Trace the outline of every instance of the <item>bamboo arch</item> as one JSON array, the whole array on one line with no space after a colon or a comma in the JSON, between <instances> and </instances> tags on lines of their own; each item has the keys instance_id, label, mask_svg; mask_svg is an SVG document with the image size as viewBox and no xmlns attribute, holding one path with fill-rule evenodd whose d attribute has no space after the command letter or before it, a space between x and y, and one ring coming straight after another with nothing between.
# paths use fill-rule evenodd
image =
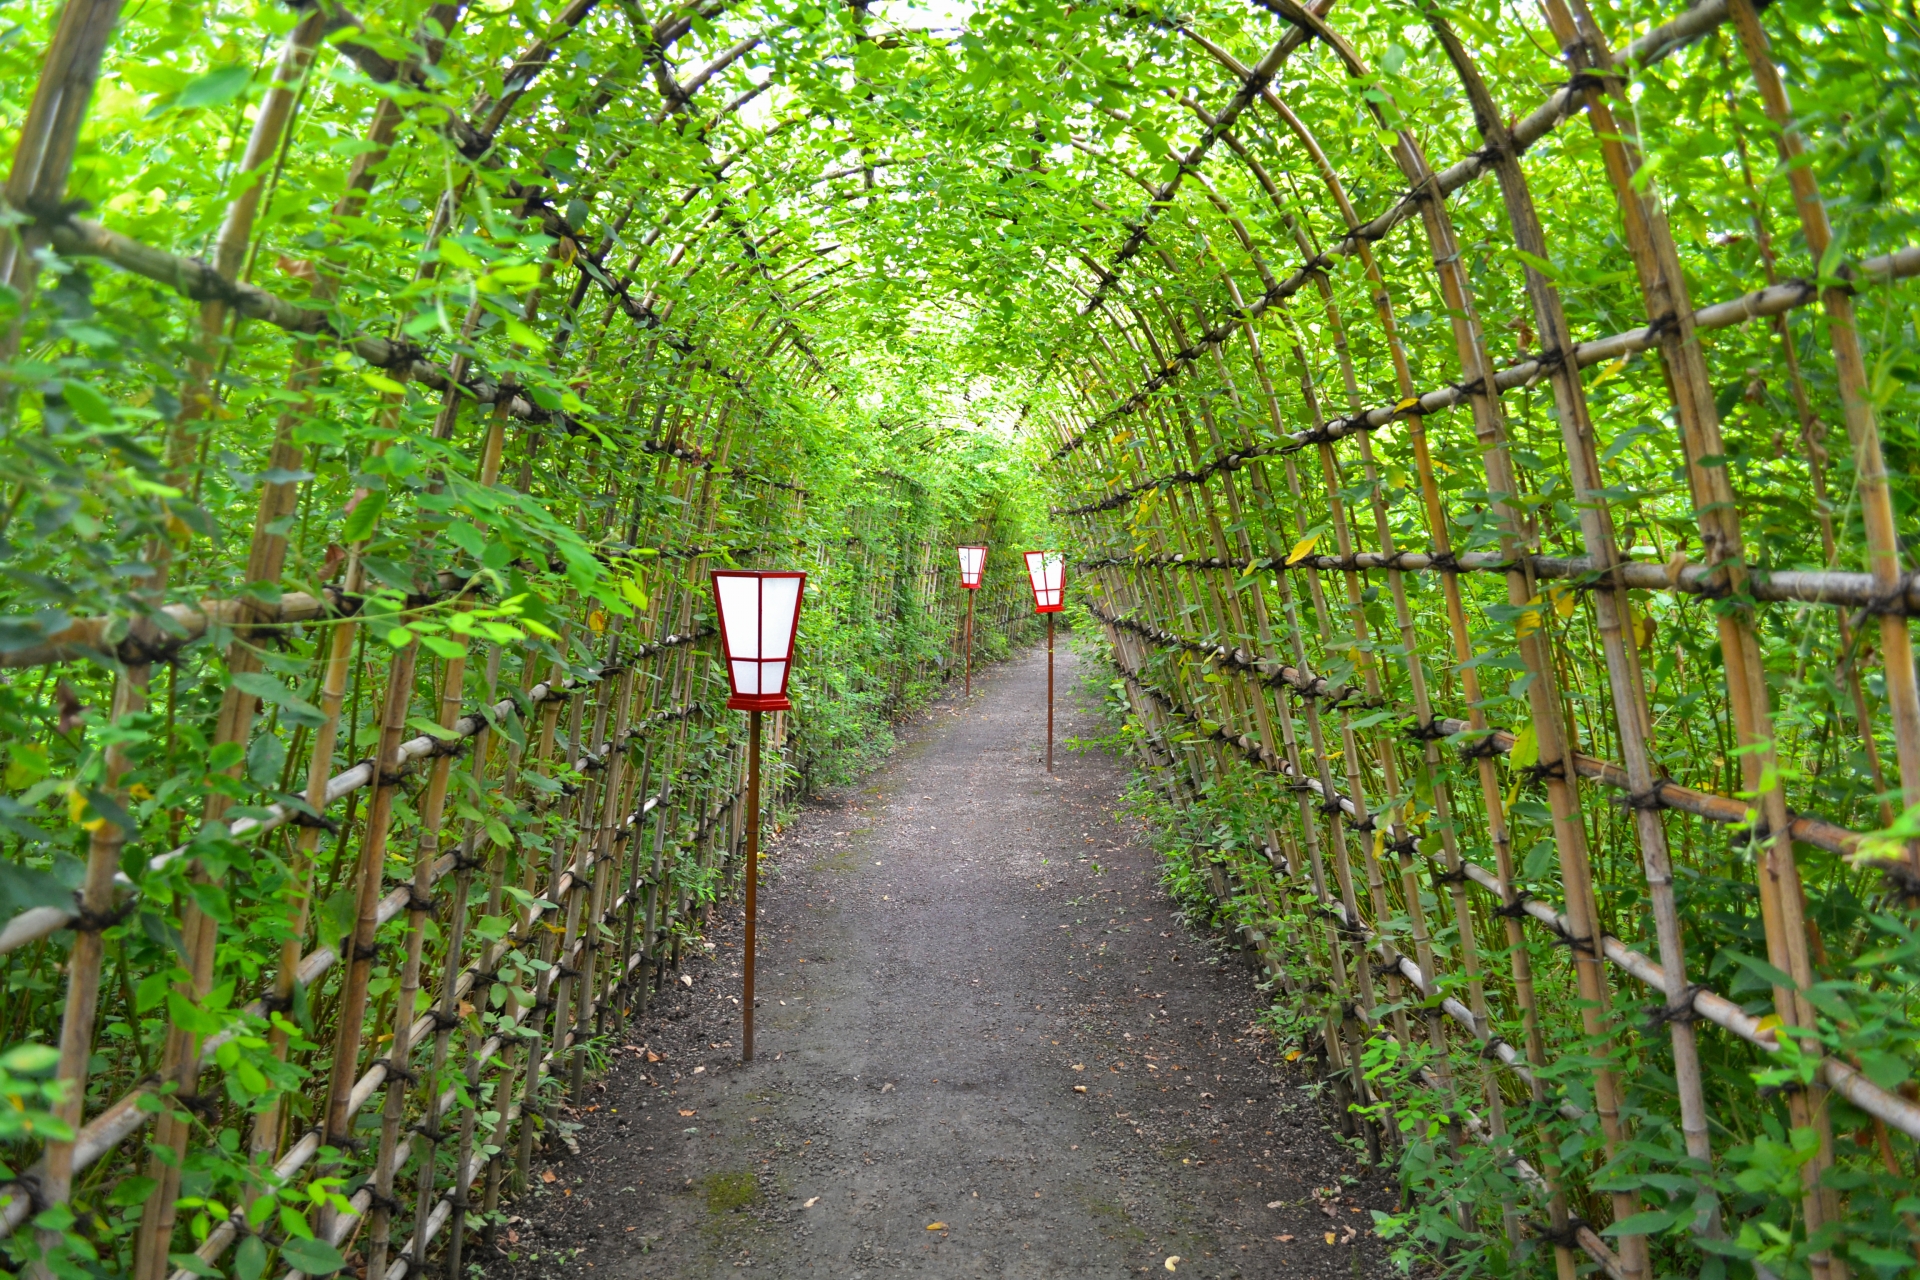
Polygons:
<instances>
[{"instance_id":1,"label":"bamboo arch","mask_svg":"<svg viewBox=\"0 0 1920 1280\"><path fill-rule=\"evenodd\" d=\"M520 21L444 1L363 15L328 0L274 18L251 68L193 66L153 98L154 139L210 144L194 104L233 105L225 161L183 166L217 214L101 186L126 102L94 127L97 86L158 59L118 0L67 0L45 37L6 188L7 424L57 440L15 467L8 518L45 524L45 552L14 540L0 667L60 678L58 698L14 696L23 799L6 811L29 886L0 937L15 994L62 955L61 1013L10 993L6 1034L57 1047L44 1087L20 1057L21 1162L0 1214L19 1260L98 1257L143 1279L324 1270L350 1249L366 1277L461 1264L604 1035L657 983L738 846L738 746L716 725L700 574L720 556L798 557L833 577L837 644L879 645L886 671L819 691L853 709L892 706L938 669L946 542L1028 537L1015 482L935 510L951 472L866 470L837 530L809 492L830 471L807 436L843 419L904 439L864 362L873 331L903 365L970 344L1020 365L1019 444L1043 470L1171 823L1196 829L1220 907L1262 955L1376 1155L1400 1158L1421 1204L1393 1227L1436 1260L1472 1239L1518 1266L1635 1277L1711 1264L1823 1278L1897 1265L1920 1116L1908 1078L1910 963L1856 966L1840 947L1896 947L1920 881L1920 713L1909 633L1920 581L1901 556L1913 443L1881 425L1918 249L1856 199L1843 239L1829 225L1832 128L1795 115L1766 26L1809 62L1820 16L1710 0L1654 20L1550 0L1539 17L1270 1L1191 12L983 10L969 45L869 12L697 3L646 16L576 0ZM1681 211L1755 248L1743 267L1675 232L1671 123L1716 133L1742 177ZM112 494L99 557L69 535L59 486ZM797 774L844 749L803 713L783 740ZM1735 1192L1765 1141L1804 1144L1766 1194ZM199 799L155 793L154 741L199 770ZM1909 30L1855 15L1899 67ZM1018 631L1010 576L989 601L996 630ZM1777 1139L1723 1115L1737 1101L1776 1116ZM62 842L77 843L78 884L47 887ZM247 529L245 554L212 551L219 528ZM241 1136L220 1156L189 1158L219 1128ZM1847 455L1829 456L1823 412L1845 424ZM1771 460L1753 423L1778 401ZM60 804L83 836L42 829ZM275 883L292 914L266 928Z\"/></svg>"}]
</instances>

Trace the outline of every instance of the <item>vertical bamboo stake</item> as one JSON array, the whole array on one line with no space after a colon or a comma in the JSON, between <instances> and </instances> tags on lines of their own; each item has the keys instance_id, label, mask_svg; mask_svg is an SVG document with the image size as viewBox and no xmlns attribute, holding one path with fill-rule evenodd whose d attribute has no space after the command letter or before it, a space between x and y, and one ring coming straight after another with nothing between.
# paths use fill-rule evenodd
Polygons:
<instances>
[{"instance_id":1,"label":"vertical bamboo stake","mask_svg":"<svg viewBox=\"0 0 1920 1280\"><path fill-rule=\"evenodd\" d=\"M3 195L7 206L32 212L57 208L65 199L79 134L88 110L104 53L122 7L121 0L68 0L62 8L22 125ZM19 349L39 271L38 249L46 243L46 232L30 224L0 238L0 281L19 294L18 312L5 334L0 336L0 361L10 361ZM11 402L0 405L10 414Z\"/></svg>"},{"instance_id":2,"label":"vertical bamboo stake","mask_svg":"<svg viewBox=\"0 0 1920 1280\"><path fill-rule=\"evenodd\" d=\"M1635 801L1635 821L1664 973L1682 1131L1690 1158L1704 1162L1712 1160L1705 1105L1671 865L1648 744L1651 720L1637 666L1637 649L1629 637L1630 605L1615 568L1621 563L1587 403L1576 372L1562 364L1549 373L1588 555L1609 575L1592 595L1620 738L1620 746ZM1529 188L1491 95L1462 44L1442 18L1428 15L1472 102L1479 126L1494 147L1494 170L1502 190L1516 245L1535 261L1549 261L1549 252ZM1540 339L1547 349L1569 350L1573 342L1556 286L1530 263L1523 267ZM1695 1227L1717 1232L1717 1210L1703 1184L1702 1193L1709 1196ZM1615 1211L1639 1208L1632 1197L1616 1198Z\"/></svg>"},{"instance_id":3,"label":"vertical bamboo stake","mask_svg":"<svg viewBox=\"0 0 1920 1280\"><path fill-rule=\"evenodd\" d=\"M71 951L67 960L66 989L55 1075L61 1091L51 1110L60 1122L77 1134L84 1114L104 949L103 932L112 922L115 892L114 881L122 849L131 833L106 814L96 812L89 838L89 850ZM40 1196L50 1208L65 1205L71 1193L74 1168L74 1144L71 1139L51 1138L45 1145L45 1170L39 1186ZM129 664L115 680L110 723L117 725L143 710L150 666ZM131 763L123 747L115 742L104 753L102 780L95 793L117 807L126 802L119 785ZM38 1231L37 1240L42 1260L35 1263L36 1274L52 1275L45 1260L65 1253L63 1231L50 1229Z\"/></svg>"},{"instance_id":4,"label":"vertical bamboo stake","mask_svg":"<svg viewBox=\"0 0 1920 1280\"><path fill-rule=\"evenodd\" d=\"M1768 117L1778 132L1777 141L1804 237L1818 277L1843 413L1853 451L1855 482L1867 543L1868 567L1878 591L1891 595L1900 588L1902 569L1895 513L1850 291L1845 281L1828 278L1827 255L1834 240L1824 205L1766 36L1751 0L1728 0L1728 12L1750 67ZM1880 613L1880 650L1899 763L1903 806L1920 805L1920 694L1907 617L1890 610ZM1920 840L1907 843L1908 872L1920 875Z\"/></svg>"},{"instance_id":5,"label":"vertical bamboo stake","mask_svg":"<svg viewBox=\"0 0 1920 1280\"><path fill-rule=\"evenodd\" d=\"M1608 96L1589 92L1587 100L1650 316L1674 316L1675 324L1661 328L1659 345L1679 423L1705 559L1728 592L1744 593L1747 575L1737 501L1724 467L1701 466L1702 459L1725 455L1717 409L1676 248L1661 209L1636 181L1640 155L1613 118ZM1783 1023L1813 1026L1814 1014L1803 993L1813 984L1801 889L1775 753L1770 702L1749 607L1718 610L1716 621L1745 789L1756 796L1758 816L1768 834L1758 840L1756 877L1770 961L1793 978L1796 989L1775 988L1775 1004ZM1809 1231L1836 1217L1837 1198L1819 1184L1831 1160L1831 1133L1820 1085L1790 1096L1786 1103L1794 1128L1812 1128L1819 1138L1820 1152L1801 1169ZM1611 72L1613 58L1582 0L1573 0L1559 20L1577 69ZM1812 1259L1816 1278L1838 1280L1844 1273L1837 1259L1824 1250Z\"/></svg>"}]
</instances>

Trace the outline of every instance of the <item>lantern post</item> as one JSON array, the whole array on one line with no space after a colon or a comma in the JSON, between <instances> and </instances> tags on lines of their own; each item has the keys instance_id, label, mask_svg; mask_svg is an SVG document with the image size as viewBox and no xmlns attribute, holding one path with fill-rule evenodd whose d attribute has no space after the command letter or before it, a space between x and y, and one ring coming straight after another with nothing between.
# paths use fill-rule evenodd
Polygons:
<instances>
[{"instance_id":1,"label":"lantern post","mask_svg":"<svg viewBox=\"0 0 1920 1280\"><path fill-rule=\"evenodd\" d=\"M761 712L791 710L787 694L799 609L806 576L803 572L743 571L713 571L711 575L730 690L728 707L750 713L746 827L745 912L742 1061L752 1061L757 910L757 865L759 852Z\"/></svg>"},{"instance_id":2,"label":"lantern post","mask_svg":"<svg viewBox=\"0 0 1920 1280\"><path fill-rule=\"evenodd\" d=\"M973 629L974 598L973 593L979 589L982 583L984 563L988 549L986 545L963 545L958 548L961 578L961 584L967 593L967 611L965 623L965 691L969 698L971 691L971 649Z\"/></svg>"},{"instance_id":3,"label":"lantern post","mask_svg":"<svg viewBox=\"0 0 1920 1280\"><path fill-rule=\"evenodd\" d=\"M1047 688L1047 735L1046 768L1050 774L1053 769L1054 670L1054 614L1062 611L1064 590L1064 553L1057 551L1029 551L1024 553L1037 612L1047 615L1047 657L1048 665Z\"/></svg>"}]
</instances>

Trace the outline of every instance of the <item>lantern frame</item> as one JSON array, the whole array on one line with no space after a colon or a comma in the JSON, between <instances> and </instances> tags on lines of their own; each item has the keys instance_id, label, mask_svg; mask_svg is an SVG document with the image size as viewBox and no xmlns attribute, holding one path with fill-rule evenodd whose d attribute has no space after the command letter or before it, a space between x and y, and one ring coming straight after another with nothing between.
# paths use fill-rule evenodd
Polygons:
<instances>
[{"instance_id":1,"label":"lantern frame","mask_svg":"<svg viewBox=\"0 0 1920 1280\"><path fill-rule=\"evenodd\" d=\"M1064 552L1038 550L1024 552L1030 585L1034 597L1036 613L1055 613L1063 610L1066 575ZM1053 585L1046 585L1045 575L1049 567L1049 557L1057 565L1059 577Z\"/></svg>"},{"instance_id":2,"label":"lantern frame","mask_svg":"<svg viewBox=\"0 0 1920 1280\"><path fill-rule=\"evenodd\" d=\"M960 564L961 585L967 590L979 590L983 584L984 566L989 548L989 544L962 544L957 548ZM967 566L967 553L971 551L980 553L970 574Z\"/></svg>"},{"instance_id":3,"label":"lantern frame","mask_svg":"<svg viewBox=\"0 0 1920 1280\"><path fill-rule=\"evenodd\" d=\"M712 570L710 574L713 590L724 661L731 695L727 703L728 709L754 711L788 711L793 707L787 693L792 671L798 623L807 575L804 571ZM722 602L720 583L723 578L753 580L757 583L756 607L760 616L764 616L764 585L767 580L792 579L798 582L791 621L786 634L784 648L777 656L763 653L750 657L735 657L732 648L726 611ZM780 663L783 667L777 692L743 693L739 691L735 670L735 662L756 664L763 671L769 663Z\"/></svg>"}]
</instances>

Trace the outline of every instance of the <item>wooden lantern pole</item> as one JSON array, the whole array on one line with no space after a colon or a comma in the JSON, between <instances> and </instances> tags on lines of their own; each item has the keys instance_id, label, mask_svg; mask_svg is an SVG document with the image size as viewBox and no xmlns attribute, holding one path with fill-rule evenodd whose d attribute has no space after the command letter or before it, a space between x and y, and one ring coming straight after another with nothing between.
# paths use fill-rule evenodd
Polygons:
<instances>
[{"instance_id":1,"label":"wooden lantern pole","mask_svg":"<svg viewBox=\"0 0 1920 1280\"><path fill-rule=\"evenodd\" d=\"M1047 738L1046 769L1050 774L1053 770L1054 690L1054 613L1047 612Z\"/></svg>"},{"instance_id":2,"label":"wooden lantern pole","mask_svg":"<svg viewBox=\"0 0 1920 1280\"><path fill-rule=\"evenodd\" d=\"M971 649L973 626L974 600L975 590L966 589L967 611L965 626L965 695L970 698L971 690Z\"/></svg>"},{"instance_id":3,"label":"wooden lantern pole","mask_svg":"<svg viewBox=\"0 0 1920 1280\"><path fill-rule=\"evenodd\" d=\"M753 1055L754 992L756 941L757 864L759 847L760 801L761 711L751 710L750 716L748 775L746 807L745 925L743 983L743 1031L742 1062L751 1062Z\"/></svg>"}]
</instances>

